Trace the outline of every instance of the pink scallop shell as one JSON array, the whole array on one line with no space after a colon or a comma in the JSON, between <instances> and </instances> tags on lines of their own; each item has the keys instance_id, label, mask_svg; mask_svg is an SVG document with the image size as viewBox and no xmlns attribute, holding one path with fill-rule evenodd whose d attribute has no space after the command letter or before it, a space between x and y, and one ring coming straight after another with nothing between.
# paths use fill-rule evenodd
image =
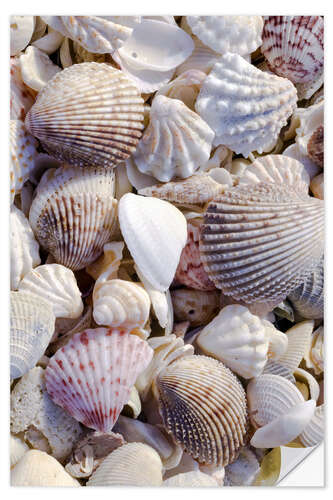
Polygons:
<instances>
[{"instance_id":1,"label":"pink scallop shell","mask_svg":"<svg viewBox=\"0 0 333 500\"><path fill-rule=\"evenodd\" d=\"M46 387L51 399L65 410L74 418L86 426L102 432L110 431L118 418L123 407L129 399L131 390L139 374L147 367L153 356L153 350L146 341L124 329L109 328L98 328L96 329L88 329L73 336L67 344L56 352L48 364L45 375Z\"/></svg>"}]
</instances>

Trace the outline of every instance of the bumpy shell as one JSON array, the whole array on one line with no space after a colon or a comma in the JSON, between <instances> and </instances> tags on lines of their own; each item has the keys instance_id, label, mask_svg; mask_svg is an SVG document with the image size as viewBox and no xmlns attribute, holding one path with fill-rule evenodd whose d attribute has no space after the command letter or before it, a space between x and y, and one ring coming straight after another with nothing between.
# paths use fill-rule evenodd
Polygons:
<instances>
[{"instance_id":1,"label":"bumpy shell","mask_svg":"<svg viewBox=\"0 0 333 500\"><path fill-rule=\"evenodd\" d=\"M46 151L56 158L78 166L113 166L129 157L135 150L143 129L143 100L135 86L123 73L106 64L101 64L92 62L74 65L62 71L53 77L38 95L35 103L26 117L25 124L28 131L33 135L38 138Z\"/></svg>"},{"instance_id":2,"label":"bumpy shell","mask_svg":"<svg viewBox=\"0 0 333 500\"><path fill-rule=\"evenodd\" d=\"M77 318L83 313L83 303L81 297L81 293L78 287L76 279L73 272L64 266L57 264L45 264L35 268L25 275L19 286L19 290L34 294L48 300L51 303L55 317L68 318Z\"/></svg>"},{"instance_id":3,"label":"bumpy shell","mask_svg":"<svg viewBox=\"0 0 333 500\"><path fill-rule=\"evenodd\" d=\"M227 52L231 52L243 55L249 54L257 49L262 44L261 35L263 27L263 20L261 16L247 16L243 15L237 16L227 15L229 16L186 16L186 20L192 31L204 44L217 52L222 54Z\"/></svg>"},{"instance_id":4,"label":"bumpy shell","mask_svg":"<svg viewBox=\"0 0 333 500\"><path fill-rule=\"evenodd\" d=\"M270 146L275 144L281 129L287 122L288 118L296 107L297 95L296 89L290 81L261 71L238 55L228 53L221 57L208 75L201 88L195 107L197 111L215 132L214 145L222 144L227 146L233 151L246 157L253 151L261 153Z\"/></svg>"},{"instance_id":5,"label":"bumpy shell","mask_svg":"<svg viewBox=\"0 0 333 500\"><path fill-rule=\"evenodd\" d=\"M162 371L156 379L154 389L159 401L160 412L167 430L184 449L188 453L199 462L224 466L234 461L240 449L245 443L245 438L247 427L247 411L245 394L242 386L234 374L220 362L204 356L189 356L174 362Z\"/></svg>"},{"instance_id":6,"label":"bumpy shell","mask_svg":"<svg viewBox=\"0 0 333 500\"><path fill-rule=\"evenodd\" d=\"M29 219L32 228L41 245L52 255L57 262L73 270L81 269L95 260L102 253L104 244L110 239L115 223L117 201L113 198L114 186L114 175L111 170L100 167L85 169L78 167L65 166L46 171L41 180L36 191L36 195L30 208Z\"/></svg>"},{"instance_id":7,"label":"bumpy shell","mask_svg":"<svg viewBox=\"0 0 333 500\"><path fill-rule=\"evenodd\" d=\"M86 330L73 336L70 341L51 358L46 370L45 377L47 390L52 400L64 409L78 421L89 427L106 432L111 430L123 407L129 399L130 391L135 382L137 377L148 365L153 355L153 351L146 342L124 330L100 328L93 330Z\"/></svg>"},{"instance_id":8,"label":"bumpy shell","mask_svg":"<svg viewBox=\"0 0 333 500\"><path fill-rule=\"evenodd\" d=\"M309 447L315 446L324 440L325 433L325 426L324 409L324 405L321 405L316 408L313 416L311 420L300 435L299 434L299 439L304 446Z\"/></svg>"},{"instance_id":9,"label":"bumpy shell","mask_svg":"<svg viewBox=\"0 0 333 500\"><path fill-rule=\"evenodd\" d=\"M133 157L139 170L143 173L152 175L162 182L167 182L176 177L186 178L192 175L194 171L206 163L210 155L214 132L201 117L192 111L181 101L160 95L154 98L150 112L150 122L140 141Z\"/></svg>"},{"instance_id":10,"label":"bumpy shell","mask_svg":"<svg viewBox=\"0 0 333 500\"><path fill-rule=\"evenodd\" d=\"M324 258L323 256L318 265L299 287L298 287L291 292L288 297L296 311L304 318L312 319L323 318L324 314Z\"/></svg>"},{"instance_id":11,"label":"bumpy shell","mask_svg":"<svg viewBox=\"0 0 333 500\"><path fill-rule=\"evenodd\" d=\"M194 112L194 105L202 84L207 75L203 72L198 70L190 70L181 74L176 78L164 86L158 91L156 95L164 95L171 98L177 99L181 101L189 107Z\"/></svg>"},{"instance_id":12,"label":"bumpy shell","mask_svg":"<svg viewBox=\"0 0 333 500\"><path fill-rule=\"evenodd\" d=\"M313 178L310 185L311 192L313 193L315 197L319 199L324 200L324 174L322 173Z\"/></svg>"},{"instance_id":13,"label":"bumpy shell","mask_svg":"<svg viewBox=\"0 0 333 500\"><path fill-rule=\"evenodd\" d=\"M162 482L162 463L160 457L156 451L148 445L141 443L128 443L114 451L104 459L102 463L92 475L88 481L87 486L110 486L114 485L131 486L161 486Z\"/></svg>"},{"instance_id":14,"label":"bumpy shell","mask_svg":"<svg viewBox=\"0 0 333 500\"><path fill-rule=\"evenodd\" d=\"M203 325L210 321L219 312L220 298L220 293L218 290L208 291L188 289L184 288L184 289L171 290L171 295L175 317L179 321L190 321L192 327Z\"/></svg>"},{"instance_id":15,"label":"bumpy shell","mask_svg":"<svg viewBox=\"0 0 333 500\"><path fill-rule=\"evenodd\" d=\"M263 369L267 360L267 354L269 342L266 334L266 330L261 321L257 316L252 315L246 307L235 305L230 305L223 308L215 318L207 325L202 330L196 340L197 344L204 353L221 361L235 373L245 378L250 378L259 376Z\"/></svg>"},{"instance_id":16,"label":"bumpy shell","mask_svg":"<svg viewBox=\"0 0 333 500\"><path fill-rule=\"evenodd\" d=\"M218 485L217 481L212 477L200 471L191 471L189 472L181 473L173 476L167 479L163 482L162 486L167 487L184 487L188 488L195 487L217 487Z\"/></svg>"},{"instance_id":17,"label":"bumpy shell","mask_svg":"<svg viewBox=\"0 0 333 500\"><path fill-rule=\"evenodd\" d=\"M279 363L287 367L293 372L299 365L303 358L308 352L311 344L312 338L311 338L313 330L314 325L314 321L310 320L298 323L288 330L287 330L286 334L288 338L288 348L284 355L279 358Z\"/></svg>"},{"instance_id":18,"label":"bumpy shell","mask_svg":"<svg viewBox=\"0 0 333 500\"><path fill-rule=\"evenodd\" d=\"M10 297L11 304L10 315L11 326L10 327L10 375L13 380L22 376L35 366L37 362L44 353L50 341L53 334L55 322L55 317L53 313L52 306L47 300L25 292L11 292Z\"/></svg>"},{"instance_id":19,"label":"bumpy shell","mask_svg":"<svg viewBox=\"0 0 333 500\"><path fill-rule=\"evenodd\" d=\"M318 74L322 72L324 63L324 19L320 16L264 16L265 21L262 36L262 45L261 50L269 63L270 68L274 73L287 78L295 83L298 82L302 83L314 80Z\"/></svg>"},{"instance_id":20,"label":"bumpy shell","mask_svg":"<svg viewBox=\"0 0 333 500\"><path fill-rule=\"evenodd\" d=\"M324 328L321 326L313 332L311 340L311 344L309 350L305 353L304 357L307 368L313 369L315 374L317 375L323 372L324 368Z\"/></svg>"},{"instance_id":21,"label":"bumpy shell","mask_svg":"<svg viewBox=\"0 0 333 500\"><path fill-rule=\"evenodd\" d=\"M204 266L210 278L223 293L247 304L260 306L267 311L271 310L288 296L289 292L302 283L319 262L323 252L324 242L324 229L323 202L280 184L259 183L230 189L208 205L204 218L203 230L201 234L200 249Z\"/></svg>"},{"instance_id":22,"label":"bumpy shell","mask_svg":"<svg viewBox=\"0 0 333 500\"><path fill-rule=\"evenodd\" d=\"M307 147L309 157L320 167L323 168L324 164L324 126L320 125L313 133L309 140Z\"/></svg>"},{"instance_id":23,"label":"bumpy shell","mask_svg":"<svg viewBox=\"0 0 333 500\"><path fill-rule=\"evenodd\" d=\"M257 459L255 454L248 448L243 448L240 453L236 461L228 465L225 469L224 486L248 486L252 485L260 469L260 465Z\"/></svg>"}]
</instances>

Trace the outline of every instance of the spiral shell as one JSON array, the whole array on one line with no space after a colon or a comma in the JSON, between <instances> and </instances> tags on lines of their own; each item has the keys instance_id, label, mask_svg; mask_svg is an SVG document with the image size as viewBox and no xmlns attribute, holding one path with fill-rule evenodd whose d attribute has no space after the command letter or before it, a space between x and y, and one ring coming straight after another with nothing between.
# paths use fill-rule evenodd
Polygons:
<instances>
[{"instance_id":1,"label":"spiral shell","mask_svg":"<svg viewBox=\"0 0 333 500\"><path fill-rule=\"evenodd\" d=\"M220 294L218 290L207 291L188 289L184 288L184 289L171 290L171 296L175 318L179 321L190 321L192 327L206 324L208 322L218 313L220 302Z\"/></svg>"},{"instance_id":2,"label":"spiral shell","mask_svg":"<svg viewBox=\"0 0 333 500\"><path fill-rule=\"evenodd\" d=\"M324 405L321 405L316 408L313 416L311 420L300 435L299 434L299 439L304 446L309 447L315 446L324 440L325 432Z\"/></svg>"},{"instance_id":3,"label":"spiral shell","mask_svg":"<svg viewBox=\"0 0 333 500\"><path fill-rule=\"evenodd\" d=\"M318 265L299 287L295 288L289 295L288 298L291 302L295 310L304 318L310 319L323 318L324 314L324 258L323 256Z\"/></svg>"}]
</instances>

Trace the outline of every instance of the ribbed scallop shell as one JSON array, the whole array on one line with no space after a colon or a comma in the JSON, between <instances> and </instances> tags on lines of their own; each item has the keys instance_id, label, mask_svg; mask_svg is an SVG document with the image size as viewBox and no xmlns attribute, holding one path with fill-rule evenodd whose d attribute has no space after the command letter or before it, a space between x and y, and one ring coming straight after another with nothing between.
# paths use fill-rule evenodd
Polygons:
<instances>
[{"instance_id":1,"label":"ribbed scallop shell","mask_svg":"<svg viewBox=\"0 0 333 500\"><path fill-rule=\"evenodd\" d=\"M323 169L324 163L324 126L320 125L313 133L309 140L307 147L308 155L312 161Z\"/></svg>"},{"instance_id":2,"label":"ribbed scallop shell","mask_svg":"<svg viewBox=\"0 0 333 500\"><path fill-rule=\"evenodd\" d=\"M55 319L52 308L52 304L46 300L29 293L21 292L11 292L10 297L10 378L15 379L23 375L33 368L44 353L50 341L54 331Z\"/></svg>"},{"instance_id":3,"label":"ribbed scallop shell","mask_svg":"<svg viewBox=\"0 0 333 500\"><path fill-rule=\"evenodd\" d=\"M167 487L184 487L188 488L195 487L217 487L219 486L216 480L212 477L200 471L192 471L188 472L177 474L167 479L163 482L162 486Z\"/></svg>"},{"instance_id":4,"label":"ribbed scallop shell","mask_svg":"<svg viewBox=\"0 0 333 500\"><path fill-rule=\"evenodd\" d=\"M233 151L246 157L253 151L261 153L267 148L274 145L282 128L287 122L288 118L296 107L297 95L296 89L290 81L261 71L249 63L242 57L236 54L227 53L218 60L202 85L195 107L199 114L215 132L214 145L222 144L229 147Z\"/></svg>"},{"instance_id":5,"label":"ribbed scallop shell","mask_svg":"<svg viewBox=\"0 0 333 500\"><path fill-rule=\"evenodd\" d=\"M243 55L249 54L258 48L262 44L261 35L263 27L263 20L261 16L248 16L244 15L236 16L229 15L227 16L186 16L186 20L193 33L206 45L217 52L222 54L227 52L231 52Z\"/></svg>"},{"instance_id":6,"label":"ribbed scallop shell","mask_svg":"<svg viewBox=\"0 0 333 500\"><path fill-rule=\"evenodd\" d=\"M11 57L10 60L10 118L13 120L24 120L26 115L26 114L34 103L36 94L33 90L28 88L23 82L22 77L19 60L17 57Z\"/></svg>"},{"instance_id":7,"label":"ribbed scallop shell","mask_svg":"<svg viewBox=\"0 0 333 500\"><path fill-rule=\"evenodd\" d=\"M309 447L315 446L321 442L322 442L325 436L325 424L324 405L319 405L315 410L314 416L310 422L299 436L299 439L304 446Z\"/></svg>"},{"instance_id":8,"label":"ribbed scallop shell","mask_svg":"<svg viewBox=\"0 0 333 500\"><path fill-rule=\"evenodd\" d=\"M227 190L215 200L209 203L205 214L200 244L201 257L209 277L224 294L232 296L236 300L241 300L246 304L264 307L266 312L272 309L285 298L290 292L304 281L320 260L324 245L324 207L322 201L310 197L283 185L259 183L252 186L248 185Z\"/></svg>"},{"instance_id":9,"label":"ribbed scallop shell","mask_svg":"<svg viewBox=\"0 0 333 500\"><path fill-rule=\"evenodd\" d=\"M49 169L43 176L37 188L35 197L30 208L29 221L34 232L41 245L52 255L57 262L73 270L81 269L95 260L102 253L104 244L109 240L115 223L117 202L113 197L114 189L114 175L111 169L100 167L85 169L78 167L64 166L57 169Z\"/></svg>"},{"instance_id":10,"label":"ribbed scallop shell","mask_svg":"<svg viewBox=\"0 0 333 500\"><path fill-rule=\"evenodd\" d=\"M324 368L324 328L321 326L314 331L312 335L311 341L311 345L309 349L305 354L304 357L307 368L313 369L315 374L317 375L323 372Z\"/></svg>"},{"instance_id":11,"label":"ribbed scallop shell","mask_svg":"<svg viewBox=\"0 0 333 500\"><path fill-rule=\"evenodd\" d=\"M261 50L269 63L270 69L279 75L287 78L293 82L308 82L314 80L318 74L322 72L324 63L324 19L320 16L264 16L264 27L262 35L262 43Z\"/></svg>"},{"instance_id":12,"label":"ribbed scallop shell","mask_svg":"<svg viewBox=\"0 0 333 500\"><path fill-rule=\"evenodd\" d=\"M313 178L310 184L310 189L314 196L319 199L324 200L324 190L325 192L324 183L324 173L321 173Z\"/></svg>"},{"instance_id":13,"label":"ribbed scallop shell","mask_svg":"<svg viewBox=\"0 0 333 500\"><path fill-rule=\"evenodd\" d=\"M182 288L180 289L172 290L171 295L175 318L179 321L190 321L192 327L206 324L213 319L213 318L218 312L220 308L220 292L217 290L207 291Z\"/></svg>"},{"instance_id":14,"label":"ribbed scallop shell","mask_svg":"<svg viewBox=\"0 0 333 500\"><path fill-rule=\"evenodd\" d=\"M235 375L221 363L211 358L192 355L176 361L160 372L155 382L155 389L159 402L159 409L165 425L169 433L173 435L174 440L182 446L186 452L201 463L205 463L225 466L235 460L241 447L245 444L245 439L247 428L247 406L245 392Z\"/></svg>"},{"instance_id":15,"label":"ribbed scallop shell","mask_svg":"<svg viewBox=\"0 0 333 500\"><path fill-rule=\"evenodd\" d=\"M192 175L194 171L206 163L210 155L214 132L200 116L192 111L181 101L160 95L154 98L150 112L150 122L140 141L133 157L138 168L142 173L150 174L162 182L167 182L176 177L186 178Z\"/></svg>"},{"instance_id":16,"label":"ribbed scallop shell","mask_svg":"<svg viewBox=\"0 0 333 500\"><path fill-rule=\"evenodd\" d=\"M99 328L84 331L73 336L70 341L51 358L45 373L46 387L51 399L57 404L62 407L74 418L88 427L105 432L111 430L123 407L129 399L131 389L135 382L137 377L147 366L152 358L153 351L145 341L125 330Z\"/></svg>"},{"instance_id":17,"label":"ribbed scallop shell","mask_svg":"<svg viewBox=\"0 0 333 500\"><path fill-rule=\"evenodd\" d=\"M194 105L202 84L206 77L206 75L204 72L197 70L190 70L181 74L176 78L164 86L158 91L156 95L163 95L174 99L178 99L188 106L188 108L194 111Z\"/></svg>"},{"instance_id":18,"label":"ribbed scallop shell","mask_svg":"<svg viewBox=\"0 0 333 500\"><path fill-rule=\"evenodd\" d=\"M34 294L46 299L51 303L55 317L68 318L77 318L83 313L83 303L81 297L81 293L78 287L76 279L73 272L64 266L57 264L46 264L39 266L27 273L19 285L19 291L23 291Z\"/></svg>"},{"instance_id":19,"label":"ribbed scallop shell","mask_svg":"<svg viewBox=\"0 0 333 500\"><path fill-rule=\"evenodd\" d=\"M288 297L292 304L294 309L304 318L312 319L323 318L324 314L324 258L323 256L318 265L299 287L298 287L291 292Z\"/></svg>"},{"instance_id":20,"label":"ribbed scallop shell","mask_svg":"<svg viewBox=\"0 0 333 500\"><path fill-rule=\"evenodd\" d=\"M279 358L279 363L287 367L293 372L298 367L304 356L307 354L311 344L312 338L311 338L313 330L314 325L314 321L309 320L298 323L288 330L287 330L286 334L288 338L288 346L287 350L284 355Z\"/></svg>"},{"instance_id":21,"label":"ribbed scallop shell","mask_svg":"<svg viewBox=\"0 0 333 500\"><path fill-rule=\"evenodd\" d=\"M243 448L240 453L236 461L226 467L225 470L224 486L248 486L252 485L260 469L260 464L255 455L249 448Z\"/></svg>"},{"instance_id":22,"label":"ribbed scallop shell","mask_svg":"<svg viewBox=\"0 0 333 500\"><path fill-rule=\"evenodd\" d=\"M38 95L35 103L25 118L25 126L30 133L39 139L45 150L53 156L62 161L66 161L77 166L113 166L129 157L135 150L142 133L143 125L143 100L134 84L120 71L113 68L108 64L91 62L74 65L65 69L53 77Z\"/></svg>"},{"instance_id":23,"label":"ribbed scallop shell","mask_svg":"<svg viewBox=\"0 0 333 500\"><path fill-rule=\"evenodd\" d=\"M115 450L105 458L101 464L89 479L87 486L110 486L114 485L125 486L162 486L162 464L159 454L151 447L142 443L128 443Z\"/></svg>"},{"instance_id":24,"label":"ribbed scallop shell","mask_svg":"<svg viewBox=\"0 0 333 500\"><path fill-rule=\"evenodd\" d=\"M284 365L280 364L279 361L275 361L271 359L269 359L266 364L263 370L262 374L265 374L278 375L283 377L290 381L291 383L295 384L296 382L295 378L292 371Z\"/></svg>"}]
</instances>

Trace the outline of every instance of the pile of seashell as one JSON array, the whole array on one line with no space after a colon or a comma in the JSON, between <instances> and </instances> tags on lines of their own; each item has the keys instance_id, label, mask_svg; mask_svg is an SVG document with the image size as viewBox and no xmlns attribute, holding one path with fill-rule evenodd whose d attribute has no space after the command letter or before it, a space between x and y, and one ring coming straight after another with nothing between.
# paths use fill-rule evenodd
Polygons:
<instances>
[{"instance_id":1,"label":"pile of seashell","mask_svg":"<svg viewBox=\"0 0 333 500\"><path fill-rule=\"evenodd\" d=\"M323 140L324 130L323 59L323 16L11 16L11 78L10 167L11 322L10 343L11 409L10 437L11 483L16 486L75 486L125 485L209 487L274 484L279 476L282 447L314 447L324 439L324 361L323 338L324 235Z\"/></svg>"}]
</instances>

